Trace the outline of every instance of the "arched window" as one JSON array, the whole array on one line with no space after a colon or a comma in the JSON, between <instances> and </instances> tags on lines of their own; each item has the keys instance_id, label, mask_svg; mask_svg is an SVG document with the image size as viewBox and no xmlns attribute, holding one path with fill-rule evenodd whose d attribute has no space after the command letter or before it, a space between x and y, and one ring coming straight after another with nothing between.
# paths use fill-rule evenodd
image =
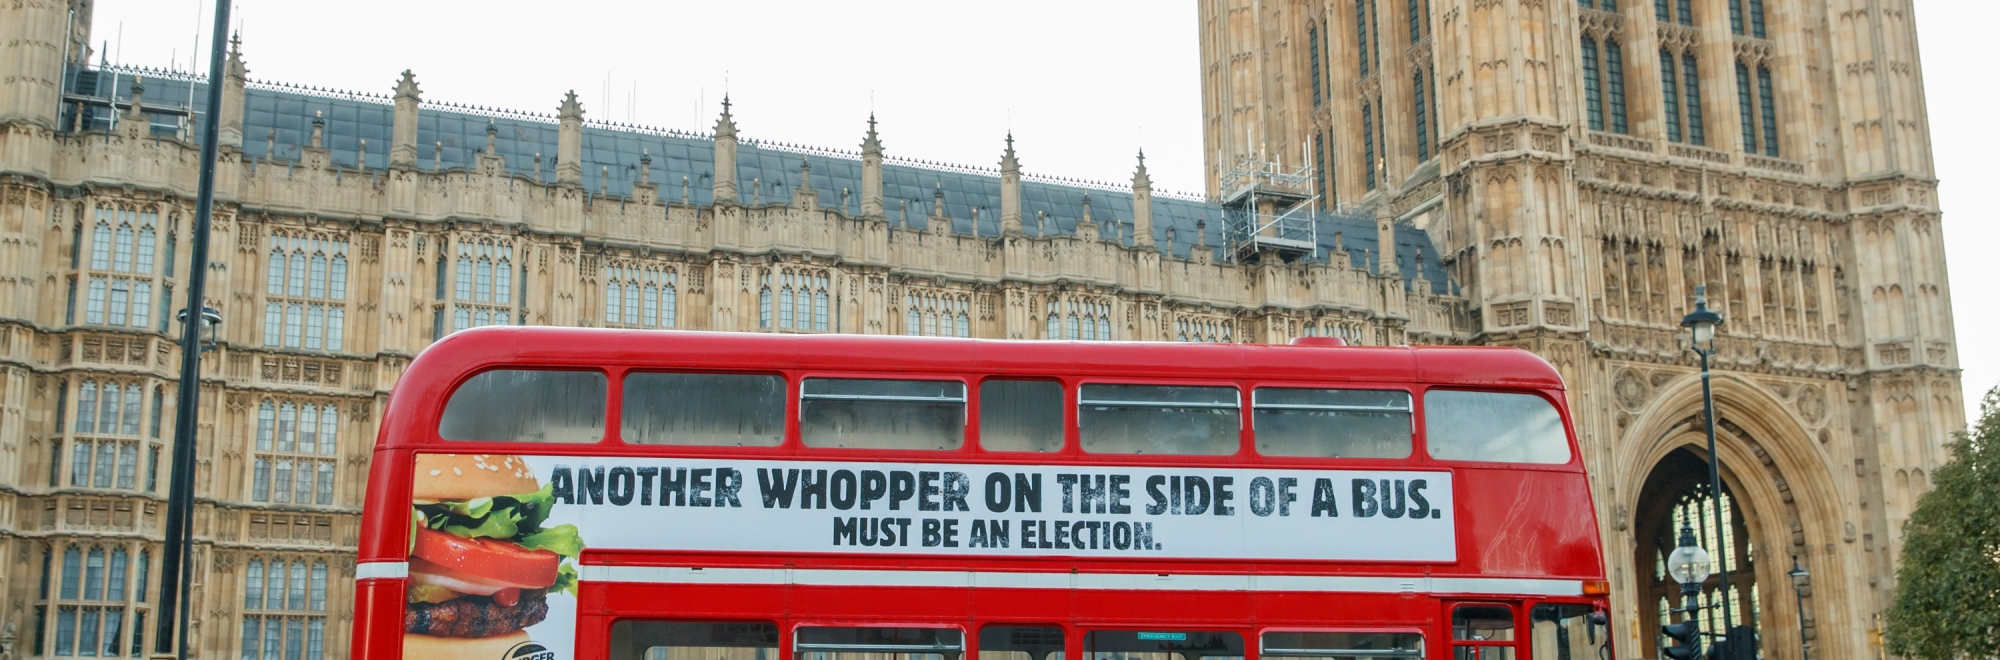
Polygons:
<instances>
[{"instance_id":1,"label":"arched window","mask_svg":"<svg viewBox=\"0 0 2000 660\"><path fill-rule=\"evenodd\" d=\"M153 272L157 235L152 222L153 214L143 214L146 221L138 231L135 260L133 272L141 274L149 274Z\"/></svg>"},{"instance_id":2,"label":"arched window","mask_svg":"<svg viewBox=\"0 0 2000 660\"><path fill-rule=\"evenodd\" d=\"M661 327L668 328L677 327L677 272L668 270L665 286L662 288L661 297L662 318Z\"/></svg>"},{"instance_id":3,"label":"arched window","mask_svg":"<svg viewBox=\"0 0 2000 660\"><path fill-rule=\"evenodd\" d=\"M1045 312L1046 324L1045 338L1051 340L1058 340L1062 338L1060 331L1060 318L1057 303L1052 300L1048 304Z\"/></svg>"},{"instance_id":4,"label":"arched window","mask_svg":"<svg viewBox=\"0 0 2000 660\"><path fill-rule=\"evenodd\" d=\"M607 281L605 291L605 322L610 323L618 323L622 318L623 283L611 278L616 276L607 271Z\"/></svg>"},{"instance_id":5,"label":"arched window","mask_svg":"<svg viewBox=\"0 0 2000 660\"><path fill-rule=\"evenodd\" d=\"M79 599L82 573L82 551L76 546L72 545L66 549L63 559L63 570L59 596L63 599Z\"/></svg>"},{"instance_id":6,"label":"arched window","mask_svg":"<svg viewBox=\"0 0 2000 660\"><path fill-rule=\"evenodd\" d=\"M108 434L118 433L119 414L122 408L122 389L115 383L107 382L102 385L102 403L97 426L98 432Z\"/></svg>"},{"instance_id":7,"label":"arched window","mask_svg":"<svg viewBox=\"0 0 2000 660\"><path fill-rule=\"evenodd\" d=\"M110 217L112 212L108 209L99 209L99 221L93 229L90 268L98 270L104 270L110 268L110 254L112 242L112 232L109 223L105 220Z\"/></svg>"},{"instance_id":8,"label":"arched window","mask_svg":"<svg viewBox=\"0 0 2000 660\"><path fill-rule=\"evenodd\" d=\"M117 227L112 266L112 270L128 272L133 270L133 261L135 242L135 231L130 224L122 224Z\"/></svg>"},{"instance_id":9,"label":"arched window","mask_svg":"<svg viewBox=\"0 0 2000 660\"><path fill-rule=\"evenodd\" d=\"M457 282L456 291L458 300L469 302L472 298L472 286L473 274L472 261L469 256L460 256L457 261Z\"/></svg>"},{"instance_id":10,"label":"arched window","mask_svg":"<svg viewBox=\"0 0 2000 660\"><path fill-rule=\"evenodd\" d=\"M918 306L916 294L908 294L906 298L906 334L910 336L921 336L921 313Z\"/></svg>"},{"instance_id":11,"label":"arched window","mask_svg":"<svg viewBox=\"0 0 2000 660\"><path fill-rule=\"evenodd\" d=\"M79 399L76 428L76 432L83 434L93 433L96 427L95 420L97 409L97 385L95 381L83 380L79 387Z\"/></svg>"},{"instance_id":12,"label":"arched window","mask_svg":"<svg viewBox=\"0 0 2000 660\"><path fill-rule=\"evenodd\" d=\"M306 295L317 298L326 296L327 287L328 261L324 253L314 253L309 260L308 285Z\"/></svg>"},{"instance_id":13,"label":"arched window","mask_svg":"<svg viewBox=\"0 0 2000 660\"><path fill-rule=\"evenodd\" d=\"M347 281L347 273L348 265L346 257L342 254L336 254L331 261L328 284L329 289L327 297L332 300L344 300Z\"/></svg>"},{"instance_id":14,"label":"arched window","mask_svg":"<svg viewBox=\"0 0 2000 660\"><path fill-rule=\"evenodd\" d=\"M117 548L112 551L110 558L108 579L105 600L124 601L127 596L127 574L129 557L125 549Z\"/></svg>"},{"instance_id":15,"label":"arched window","mask_svg":"<svg viewBox=\"0 0 2000 660\"><path fill-rule=\"evenodd\" d=\"M773 307L772 293L770 286L770 275L766 273L760 277L761 287L759 297L759 329L767 329L771 327Z\"/></svg>"}]
</instances>

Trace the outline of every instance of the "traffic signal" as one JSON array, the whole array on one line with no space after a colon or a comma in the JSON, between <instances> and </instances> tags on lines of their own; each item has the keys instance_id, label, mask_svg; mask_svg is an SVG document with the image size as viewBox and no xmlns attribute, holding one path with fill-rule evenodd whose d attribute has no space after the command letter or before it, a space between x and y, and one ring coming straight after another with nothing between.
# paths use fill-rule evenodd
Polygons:
<instances>
[{"instance_id":1,"label":"traffic signal","mask_svg":"<svg viewBox=\"0 0 2000 660\"><path fill-rule=\"evenodd\" d=\"M1699 623L1691 618L1678 623L1662 626L1662 633L1674 643L1662 649L1667 660L1702 660L1702 651L1699 639L1700 633Z\"/></svg>"}]
</instances>

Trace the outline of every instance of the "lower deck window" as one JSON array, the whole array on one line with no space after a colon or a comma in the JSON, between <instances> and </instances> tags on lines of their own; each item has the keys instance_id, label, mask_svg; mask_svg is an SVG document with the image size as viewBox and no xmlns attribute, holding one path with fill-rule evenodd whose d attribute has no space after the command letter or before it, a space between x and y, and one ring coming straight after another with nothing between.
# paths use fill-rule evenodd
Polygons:
<instances>
[{"instance_id":1,"label":"lower deck window","mask_svg":"<svg viewBox=\"0 0 2000 660\"><path fill-rule=\"evenodd\" d=\"M778 653L778 626L768 622L696 622L627 620L614 623L611 628L609 660L776 660Z\"/></svg>"},{"instance_id":2,"label":"lower deck window","mask_svg":"<svg viewBox=\"0 0 2000 660\"><path fill-rule=\"evenodd\" d=\"M1231 632L1213 632L1162 630L1099 630L1086 633L1083 640L1084 657L1088 660L1234 660L1244 658L1244 644L1241 635Z\"/></svg>"},{"instance_id":3,"label":"lower deck window","mask_svg":"<svg viewBox=\"0 0 2000 660\"><path fill-rule=\"evenodd\" d=\"M1065 637L1063 628L1055 626L1034 626L990 625L980 629L978 660L1063 660L1065 656Z\"/></svg>"},{"instance_id":4,"label":"lower deck window","mask_svg":"<svg viewBox=\"0 0 2000 660\"><path fill-rule=\"evenodd\" d=\"M1389 632L1288 632L1274 631L1264 633L1261 638L1260 656L1320 660L1359 660L1379 658L1423 658L1423 636L1417 633Z\"/></svg>"},{"instance_id":5,"label":"lower deck window","mask_svg":"<svg viewBox=\"0 0 2000 660\"><path fill-rule=\"evenodd\" d=\"M890 627L802 627L795 629L794 660L962 660L964 648L964 632L956 628Z\"/></svg>"},{"instance_id":6,"label":"lower deck window","mask_svg":"<svg viewBox=\"0 0 2000 660\"><path fill-rule=\"evenodd\" d=\"M1515 622L1512 609L1502 605L1461 605L1454 608L1452 617L1453 645L1453 660L1512 660L1515 656Z\"/></svg>"},{"instance_id":7,"label":"lower deck window","mask_svg":"<svg viewBox=\"0 0 2000 660\"><path fill-rule=\"evenodd\" d=\"M1610 657L1608 651L1600 655L1598 649L1608 641L1608 630L1591 620L1593 607L1582 604L1538 604L1531 611L1531 640L1532 656L1538 660L1596 660L1600 657Z\"/></svg>"}]
</instances>

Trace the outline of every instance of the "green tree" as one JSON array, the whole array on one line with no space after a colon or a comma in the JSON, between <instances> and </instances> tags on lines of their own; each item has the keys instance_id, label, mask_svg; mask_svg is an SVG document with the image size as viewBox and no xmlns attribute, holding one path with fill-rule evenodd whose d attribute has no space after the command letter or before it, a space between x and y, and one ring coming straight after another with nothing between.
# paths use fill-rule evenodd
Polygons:
<instances>
[{"instance_id":1,"label":"green tree","mask_svg":"<svg viewBox=\"0 0 2000 660\"><path fill-rule=\"evenodd\" d=\"M1922 497L1906 525L1896 599L1887 613L1885 631L1890 651L1900 656L1930 660L1957 660L2000 656L2000 388L1994 388L1983 397L1979 422L1950 443L1952 461L1934 471L1935 490Z\"/></svg>"}]
</instances>

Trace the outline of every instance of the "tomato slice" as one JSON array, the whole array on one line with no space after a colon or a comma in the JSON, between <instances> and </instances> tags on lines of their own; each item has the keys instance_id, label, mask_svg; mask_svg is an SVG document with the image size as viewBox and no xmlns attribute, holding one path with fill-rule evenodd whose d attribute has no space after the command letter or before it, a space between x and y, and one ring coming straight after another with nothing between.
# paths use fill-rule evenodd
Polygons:
<instances>
[{"instance_id":1,"label":"tomato slice","mask_svg":"<svg viewBox=\"0 0 2000 660\"><path fill-rule=\"evenodd\" d=\"M553 586L562 557L548 550L529 550L511 542L482 538L467 538L425 528L418 528L411 555L466 575L513 584L530 585L531 589Z\"/></svg>"}]
</instances>

